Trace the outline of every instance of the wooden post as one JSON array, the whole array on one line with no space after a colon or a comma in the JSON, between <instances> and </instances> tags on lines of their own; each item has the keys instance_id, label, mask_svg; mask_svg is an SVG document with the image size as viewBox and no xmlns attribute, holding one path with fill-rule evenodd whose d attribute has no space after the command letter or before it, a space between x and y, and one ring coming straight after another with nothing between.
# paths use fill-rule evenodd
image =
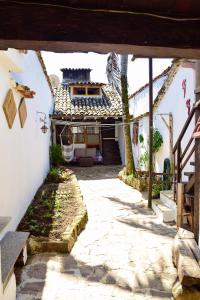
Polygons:
<instances>
[{"instance_id":1,"label":"wooden post","mask_svg":"<svg viewBox=\"0 0 200 300\"><path fill-rule=\"evenodd\" d=\"M181 179L181 146L180 141L177 146L177 166L176 164L177 170L177 183L180 183Z\"/></svg>"},{"instance_id":2,"label":"wooden post","mask_svg":"<svg viewBox=\"0 0 200 300\"><path fill-rule=\"evenodd\" d=\"M171 113L169 115L169 129L170 145L170 156L171 168L171 172L172 174L174 169L173 160L173 117Z\"/></svg>"},{"instance_id":3,"label":"wooden post","mask_svg":"<svg viewBox=\"0 0 200 300\"><path fill-rule=\"evenodd\" d=\"M149 58L149 178L148 197L148 207L151 208L152 208L152 187L153 179L152 181L153 163L153 63L152 58Z\"/></svg>"},{"instance_id":4,"label":"wooden post","mask_svg":"<svg viewBox=\"0 0 200 300\"><path fill-rule=\"evenodd\" d=\"M183 212L184 196L184 184L182 183L178 183L177 186L177 227L180 228L182 226L183 222Z\"/></svg>"},{"instance_id":5,"label":"wooden post","mask_svg":"<svg viewBox=\"0 0 200 300\"><path fill-rule=\"evenodd\" d=\"M196 138L195 143L196 147L195 152L195 179L194 198L194 232L195 238L198 243L199 239L199 211L200 191L200 140ZM200 61L199 59L196 63L196 87L195 91L196 95L196 101L200 100ZM197 122L197 121L200 116L200 110L198 109L196 109L195 118L195 122Z\"/></svg>"},{"instance_id":6,"label":"wooden post","mask_svg":"<svg viewBox=\"0 0 200 300\"><path fill-rule=\"evenodd\" d=\"M53 144L56 144L56 128L55 121L52 121L52 134L53 132L52 136Z\"/></svg>"}]
</instances>

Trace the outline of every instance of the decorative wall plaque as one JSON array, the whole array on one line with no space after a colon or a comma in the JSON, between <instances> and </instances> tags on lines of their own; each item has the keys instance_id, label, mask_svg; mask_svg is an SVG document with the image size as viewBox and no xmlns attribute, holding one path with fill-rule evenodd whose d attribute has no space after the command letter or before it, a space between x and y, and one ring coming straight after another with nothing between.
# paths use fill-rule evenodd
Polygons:
<instances>
[{"instance_id":1,"label":"decorative wall plaque","mask_svg":"<svg viewBox=\"0 0 200 300\"><path fill-rule=\"evenodd\" d=\"M20 121L21 127L22 128L23 128L27 117L27 112L25 100L23 97L21 100L18 108Z\"/></svg>"},{"instance_id":2,"label":"decorative wall plaque","mask_svg":"<svg viewBox=\"0 0 200 300\"><path fill-rule=\"evenodd\" d=\"M8 125L9 128L11 129L13 125L14 121L17 111L17 110L14 98L13 93L11 89L10 88L6 96L5 100L3 104L3 108Z\"/></svg>"}]
</instances>

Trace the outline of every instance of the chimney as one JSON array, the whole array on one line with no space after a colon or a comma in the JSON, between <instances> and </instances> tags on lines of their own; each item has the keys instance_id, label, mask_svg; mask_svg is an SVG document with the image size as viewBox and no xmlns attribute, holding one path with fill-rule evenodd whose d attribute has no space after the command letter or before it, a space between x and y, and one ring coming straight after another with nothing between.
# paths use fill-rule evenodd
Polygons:
<instances>
[{"instance_id":1,"label":"chimney","mask_svg":"<svg viewBox=\"0 0 200 300\"><path fill-rule=\"evenodd\" d=\"M91 69L74 69L65 68L61 69L63 76L62 84L65 84L79 82L90 82L90 75Z\"/></svg>"}]
</instances>

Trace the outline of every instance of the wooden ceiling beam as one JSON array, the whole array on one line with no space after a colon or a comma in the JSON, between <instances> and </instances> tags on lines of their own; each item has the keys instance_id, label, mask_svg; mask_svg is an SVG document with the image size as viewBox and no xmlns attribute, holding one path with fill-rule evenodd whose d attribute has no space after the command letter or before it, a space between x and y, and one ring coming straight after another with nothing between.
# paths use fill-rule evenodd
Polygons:
<instances>
[{"instance_id":1,"label":"wooden ceiling beam","mask_svg":"<svg viewBox=\"0 0 200 300\"><path fill-rule=\"evenodd\" d=\"M77 8L69 7L64 6L64 3L74 3L74 1L49 1L40 2L46 5L40 5L39 1L29 2L11 1L0 1L0 49L6 49L9 47L39 50L46 50L59 52L86 51L93 51L101 53L106 53L113 50L120 53L133 53L138 56L145 57L149 56L156 57L181 57L200 58L200 37L199 33L200 23L197 14L189 10L188 18L195 17L195 20L175 20L157 17L151 15L137 14L132 14L125 12L110 12L86 9L77 10ZM171 15L180 17L182 15L172 11ZM49 3L58 3L62 6L53 6L47 4ZM127 5L131 1L122 1ZM95 1L95 3L100 5L100 1ZM143 0L143 5L145 8L145 1ZM82 1L76 1L76 5ZM163 1L154 0L158 3Z\"/></svg>"}]
</instances>

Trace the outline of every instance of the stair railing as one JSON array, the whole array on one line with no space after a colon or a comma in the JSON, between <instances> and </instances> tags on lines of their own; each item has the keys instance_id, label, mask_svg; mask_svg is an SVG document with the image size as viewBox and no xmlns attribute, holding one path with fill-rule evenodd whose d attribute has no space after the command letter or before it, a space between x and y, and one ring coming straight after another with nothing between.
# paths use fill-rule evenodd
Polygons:
<instances>
[{"instance_id":1,"label":"stair railing","mask_svg":"<svg viewBox=\"0 0 200 300\"><path fill-rule=\"evenodd\" d=\"M173 170L174 174L174 185L175 183L174 190L176 194L176 185L181 182L182 174L182 172L184 168L194 152L196 147L196 146L195 142L191 149L190 148L191 145L194 140L193 136L192 135L184 149L182 152L181 143L189 126L195 115L196 110L200 108L200 100L195 103L190 112L181 132L173 149L174 166ZM188 154L188 152L189 148L190 150Z\"/></svg>"}]
</instances>

